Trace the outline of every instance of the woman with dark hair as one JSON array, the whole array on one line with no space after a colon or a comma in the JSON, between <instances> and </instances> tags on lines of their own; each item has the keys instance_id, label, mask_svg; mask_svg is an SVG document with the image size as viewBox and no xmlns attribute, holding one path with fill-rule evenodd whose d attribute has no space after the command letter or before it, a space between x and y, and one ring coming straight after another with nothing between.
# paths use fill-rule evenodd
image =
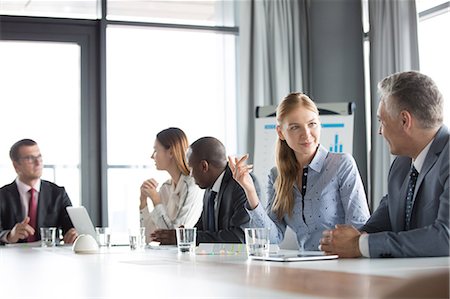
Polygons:
<instances>
[{"instance_id":1,"label":"woman with dark hair","mask_svg":"<svg viewBox=\"0 0 450 299\"><path fill-rule=\"evenodd\" d=\"M248 155L241 158L229 159L234 178L238 181L245 191L248 199L246 206L250 215L250 226L255 227L270 227L270 242L277 244L283 240L287 225L296 233L299 250L318 250L319 241L324 230L332 228L337 224L349 224L360 227L366 222L370 215L362 182L355 162L351 154L332 153L320 144L320 136L321 128L318 109L314 102L307 96L301 93L291 93L283 99L276 110L278 140L276 146L276 166L270 171L268 189L268 205L265 210L259 203L258 197L249 174L253 166L245 164Z\"/></svg>"},{"instance_id":2,"label":"woman with dark hair","mask_svg":"<svg viewBox=\"0 0 450 299\"><path fill-rule=\"evenodd\" d=\"M154 151L151 157L155 162L157 169L167 171L171 178L161 185L158 193L157 188L159 183L153 178L144 181L140 189L140 220L141 226L146 228L147 241L150 241L150 234L157 229L172 229L182 225L186 227L193 227L197 222L201 214L203 205L203 193L200 188L196 185L194 179L189 176L189 170L185 157L186 151L189 145L185 134L180 128L168 128L158 133L154 145ZM150 213L147 203L147 198L151 198L154 208Z\"/></svg>"}]
</instances>

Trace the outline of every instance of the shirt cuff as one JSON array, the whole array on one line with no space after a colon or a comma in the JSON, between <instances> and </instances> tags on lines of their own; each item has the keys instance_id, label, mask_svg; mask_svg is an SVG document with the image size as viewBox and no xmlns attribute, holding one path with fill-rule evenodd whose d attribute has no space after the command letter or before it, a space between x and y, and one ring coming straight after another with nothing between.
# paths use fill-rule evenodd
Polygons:
<instances>
[{"instance_id":1,"label":"shirt cuff","mask_svg":"<svg viewBox=\"0 0 450 299\"><path fill-rule=\"evenodd\" d=\"M142 221L146 219L150 218L150 214L149 211L148 206L144 207L144 208L140 210L140 220Z\"/></svg>"},{"instance_id":2,"label":"shirt cuff","mask_svg":"<svg viewBox=\"0 0 450 299\"><path fill-rule=\"evenodd\" d=\"M370 258L369 247L369 235L370 234L364 233L360 235L359 240L359 249L361 253L364 257Z\"/></svg>"},{"instance_id":3,"label":"shirt cuff","mask_svg":"<svg viewBox=\"0 0 450 299\"><path fill-rule=\"evenodd\" d=\"M0 237L0 241L5 243L8 244L9 244L8 239L7 241L7 237L11 231L12 230L7 230L9 231L3 231L6 232L2 237L1 239Z\"/></svg>"},{"instance_id":4,"label":"shirt cuff","mask_svg":"<svg viewBox=\"0 0 450 299\"><path fill-rule=\"evenodd\" d=\"M256 217L257 218L263 218L267 215L265 210L260 203L253 209L248 205L248 201L244 206L247 212L250 216L252 218Z\"/></svg>"},{"instance_id":5,"label":"shirt cuff","mask_svg":"<svg viewBox=\"0 0 450 299\"><path fill-rule=\"evenodd\" d=\"M164 210L164 206L161 204L157 204L154 208L152 212L151 211L150 215L155 215L156 213L156 217L161 217L163 214Z\"/></svg>"},{"instance_id":6,"label":"shirt cuff","mask_svg":"<svg viewBox=\"0 0 450 299\"><path fill-rule=\"evenodd\" d=\"M253 210L257 209L260 204L258 202L258 205L253 209L251 208L248 202L248 200L245 204L245 209L249 212L253 211Z\"/></svg>"},{"instance_id":7,"label":"shirt cuff","mask_svg":"<svg viewBox=\"0 0 450 299\"><path fill-rule=\"evenodd\" d=\"M245 207L247 212L250 217L250 222L248 223L249 227L265 227L266 224L265 221L268 216L265 210L260 203L254 208L256 209L251 210L247 203Z\"/></svg>"}]
</instances>

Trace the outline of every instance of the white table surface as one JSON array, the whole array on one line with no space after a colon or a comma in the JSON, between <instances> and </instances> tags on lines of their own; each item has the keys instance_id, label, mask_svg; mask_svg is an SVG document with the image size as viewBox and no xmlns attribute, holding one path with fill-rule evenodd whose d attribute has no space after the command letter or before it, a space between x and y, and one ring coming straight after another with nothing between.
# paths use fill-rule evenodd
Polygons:
<instances>
[{"instance_id":1,"label":"white table surface","mask_svg":"<svg viewBox=\"0 0 450 299\"><path fill-rule=\"evenodd\" d=\"M75 254L69 246L47 248L18 246L0 246L0 298L171 298L299 298L324 298L339 294L344 297L367 297L371 294L380 293L410 278L422 275L449 270L450 258L367 259L345 259L303 262L272 262L247 260L246 255L198 255L178 254L175 247L165 246L158 249L146 249L142 251L132 251L127 247L118 247L106 248L95 254Z\"/></svg>"}]
</instances>

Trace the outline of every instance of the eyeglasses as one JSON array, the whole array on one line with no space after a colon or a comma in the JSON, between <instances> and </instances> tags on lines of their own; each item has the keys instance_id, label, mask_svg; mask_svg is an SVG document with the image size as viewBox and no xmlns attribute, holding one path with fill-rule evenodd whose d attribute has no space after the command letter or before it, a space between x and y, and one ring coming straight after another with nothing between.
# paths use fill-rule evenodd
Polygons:
<instances>
[{"instance_id":1,"label":"eyeglasses","mask_svg":"<svg viewBox=\"0 0 450 299\"><path fill-rule=\"evenodd\" d=\"M38 162L42 162L43 158L42 160L42 155L34 156L30 155L30 156L21 157L17 160L22 160L27 163L30 164Z\"/></svg>"}]
</instances>

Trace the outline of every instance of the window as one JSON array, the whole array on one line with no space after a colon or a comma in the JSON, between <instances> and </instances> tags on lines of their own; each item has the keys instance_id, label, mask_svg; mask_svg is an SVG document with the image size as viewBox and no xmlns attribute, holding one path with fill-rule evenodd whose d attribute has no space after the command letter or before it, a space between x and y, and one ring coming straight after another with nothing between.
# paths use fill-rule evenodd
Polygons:
<instances>
[{"instance_id":1,"label":"window","mask_svg":"<svg viewBox=\"0 0 450 299\"><path fill-rule=\"evenodd\" d=\"M139 214L138 210L140 186L144 180L153 177L161 184L168 179L168 173L155 170L154 162L150 159L156 134L160 131L173 126L181 128L192 142L203 136L214 136L224 142L228 151L234 153L236 149L235 80L235 60L234 55L235 35L212 32L180 29L109 26L107 32L108 73L107 90L108 189L108 202L109 226L116 231L126 231L127 226L137 226L139 222Z\"/></svg>"},{"instance_id":2,"label":"window","mask_svg":"<svg viewBox=\"0 0 450 299\"><path fill-rule=\"evenodd\" d=\"M370 66L370 44L369 33L370 29L369 16L369 5L368 0L362 0L362 20L364 36L363 43L364 65L364 73L365 95L365 107L366 129L366 139L368 151L367 152L367 161L370 161L370 150L372 146L371 137L370 139L372 129L371 122L371 89Z\"/></svg>"},{"instance_id":3,"label":"window","mask_svg":"<svg viewBox=\"0 0 450 299\"><path fill-rule=\"evenodd\" d=\"M419 44L420 66L421 71L431 77L436 83L444 98L444 123L450 127L450 88L448 76L448 71L450 68L450 39L448 38L450 35L450 1L435 0L431 1L429 0L425 1L417 0L417 6L419 17Z\"/></svg>"},{"instance_id":4,"label":"window","mask_svg":"<svg viewBox=\"0 0 450 299\"><path fill-rule=\"evenodd\" d=\"M201 0L173 0L169 1L165 0L158 0L136 1L131 0L119 1L109 0L107 7L107 20L137 21L143 21L155 23L162 23L190 25L217 26L234 26L233 1Z\"/></svg>"},{"instance_id":5,"label":"window","mask_svg":"<svg viewBox=\"0 0 450 299\"><path fill-rule=\"evenodd\" d=\"M80 49L79 45L71 43L16 41L0 41L0 63L2 70L0 74L0 81L2 85L0 92L2 117L0 119L1 134L0 155L0 182L1 186L12 182L16 176L12 163L8 158L10 147L17 141L24 138L31 138L38 143L43 157L44 169L42 178L53 182L66 188L73 205L80 205Z\"/></svg>"},{"instance_id":6,"label":"window","mask_svg":"<svg viewBox=\"0 0 450 299\"><path fill-rule=\"evenodd\" d=\"M8 15L29 16L57 17L91 19L96 19L98 15L97 8L97 0L60 0L56 1L42 0L0 0L0 14Z\"/></svg>"},{"instance_id":7,"label":"window","mask_svg":"<svg viewBox=\"0 0 450 299\"><path fill-rule=\"evenodd\" d=\"M41 148L46 169L43 177L65 186L73 202L86 206L95 225L108 225L121 232L138 223L139 188L143 180L153 176L162 184L168 174L156 171L150 158L156 133L170 126L177 126L184 130L191 142L202 136L211 135L223 141L230 154L236 154L236 39L238 30L235 26L234 1L223 0L162 1L106 0L106 7L99 8L105 1L93 0L54 1L40 0L2 0L0 4L0 58L2 87L0 97L9 100L0 102L3 111L11 111L0 119L1 128L9 128L15 123L14 131L0 130L4 141L0 146L4 159L0 161L0 178L4 184L11 182L15 175L8 157L9 147L22 135L36 139ZM24 111L28 120L30 113L28 107L37 109L40 119L54 121L41 121L32 126L24 122L16 125L17 111ZM2 46L13 41L23 45L20 51ZM12 77L22 61L27 67L20 70L25 76ZM37 46L45 44L48 50L39 51ZM70 43L77 51L65 49ZM34 136L25 129L40 133ZM59 138L61 130L66 134Z\"/></svg>"}]
</instances>

